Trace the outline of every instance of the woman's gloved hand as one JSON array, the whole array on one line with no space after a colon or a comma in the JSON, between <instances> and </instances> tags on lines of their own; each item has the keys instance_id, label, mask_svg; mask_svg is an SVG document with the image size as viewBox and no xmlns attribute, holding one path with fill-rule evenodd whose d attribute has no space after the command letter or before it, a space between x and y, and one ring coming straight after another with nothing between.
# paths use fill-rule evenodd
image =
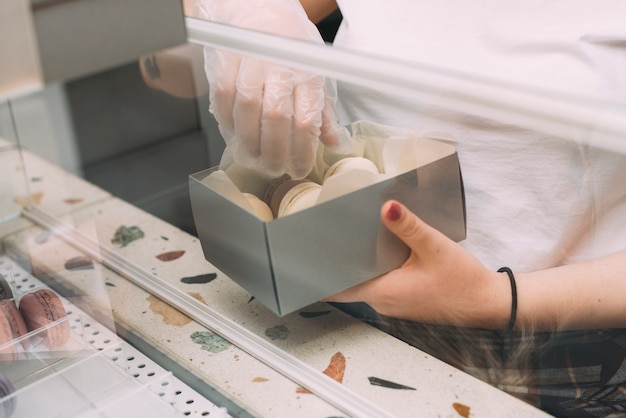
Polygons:
<instances>
[{"instance_id":1,"label":"woman's gloved hand","mask_svg":"<svg viewBox=\"0 0 626 418\"><path fill-rule=\"evenodd\" d=\"M294 179L303 178L310 172L314 163L319 142L340 152L349 144L347 129L338 124L335 112L336 90L334 82L321 76L222 50L205 47L205 69L210 87L210 111L218 122L220 131L226 142L227 148L235 162L275 178L287 172ZM321 36L297 0L202 0L198 5L201 18L241 27L315 42L323 43Z\"/></svg>"}]
</instances>

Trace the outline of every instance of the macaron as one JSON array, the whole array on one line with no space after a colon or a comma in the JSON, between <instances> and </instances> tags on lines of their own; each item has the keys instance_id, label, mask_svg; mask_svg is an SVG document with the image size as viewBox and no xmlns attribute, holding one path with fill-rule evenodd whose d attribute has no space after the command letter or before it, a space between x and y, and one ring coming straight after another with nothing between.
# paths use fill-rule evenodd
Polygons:
<instances>
[{"instance_id":1,"label":"macaron","mask_svg":"<svg viewBox=\"0 0 626 418\"><path fill-rule=\"evenodd\" d=\"M344 172L355 170L360 170L365 171L376 174L380 173L376 165L370 160L366 158L362 157L346 157L336 162L328 168L324 175L324 182L330 177Z\"/></svg>"},{"instance_id":2,"label":"macaron","mask_svg":"<svg viewBox=\"0 0 626 418\"><path fill-rule=\"evenodd\" d=\"M15 389L13 385L7 377L0 371L0 418L8 418L12 416L15 411L16 405L16 398L12 397L9 399L4 399L8 396L14 393Z\"/></svg>"},{"instance_id":3,"label":"macaron","mask_svg":"<svg viewBox=\"0 0 626 418\"><path fill-rule=\"evenodd\" d=\"M302 182L289 189L284 196L280 203L277 215L277 217L283 217L297 212L315 205L323 187L313 182Z\"/></svg>"},{"instance_id":4,"label":"macaron","mask_svg":"<svg viewBox=\"0 0 626 418\"><path fill-rule=\"evenodd\" d=\"M66 311L64 306L57 294L48 289L39 289L28 293L22 297L19 303L19 309L22 314L25 323L29 331L35 330L50 324L66 316ZM70 334L69 323L65 321L43 331L41 335L46 339L50 348L55 348L67 343Z\"/></svg>"},{"instance_id":5,"label":"macaron","mask_svg":"<svg viewBox=\"0 0 626 418\"><path fill-rule=\"evenodd\" d=\"M252 207L252 211L256 216L265 221L269 221L274 219L273 214L268 204L255 195L251 193L242 193L246 198Z\"/></svg>"},{"instance_id":6,"label":"macaron","mask_svg":"<svg viewBox=\"0 0 626 418\"><path fill-rule=\"evenodd\" d=\"M239 190L248 192L256 195L261 196L268 186L273 180L258 172L258 170L244 167L235 163L225 168L224 172L226 175Z\"/></svg>"},{"instance_id":7,"label":"macaron","mask_svg":"<svg viewBox=\"0 0 626 418\"><path fill-rule=\"evenodd\" d=\"M20 337L28 332L28 329L22 316L19 310L15 304L13 300L6 299L0 301L0 313L3 314L8 321L12 332L13 337L11 338L15 339ZM29 341L26 339L20 342L24 350L28 350L29 346Z\"/></svg>"},{"instance_id":8,"label":"macaron","mask_svg":"<svg viewBox=\"0 0 626 418\"><path fill-rule=\"evenodd\" d=\"M287 176L283 176L272 183L265 193L263 200L270 208L274 218L277 218L280 205L285 196L291 189L297 185L305 183L317 184L308 179L294 180Z\"/></svg>"},{"instance_id":9,"label":"macaron","mask_svg":"<svg viewBox=\"0 0 626 418\"><path fill-rule=\"evenodd\" d=\"M0 300L8 299L12 299L13 297L13 293L11 287L8 282L2 274L0 274Z\"/></svg>"},{"instance_id":10,"label":"macaron","mask_svg":"<svg viewBox=\"0 0 626 418\"><path fill-rule=\"evenodd\" d=\"M4 346L5 344L10 343L14 339L10 321L3 312L0 312L0 346ZM11 344L0 350L0 363L3 361L11 361L15 359L15 354L17 351L15 345Z\"/></svg>"}]
</instances>

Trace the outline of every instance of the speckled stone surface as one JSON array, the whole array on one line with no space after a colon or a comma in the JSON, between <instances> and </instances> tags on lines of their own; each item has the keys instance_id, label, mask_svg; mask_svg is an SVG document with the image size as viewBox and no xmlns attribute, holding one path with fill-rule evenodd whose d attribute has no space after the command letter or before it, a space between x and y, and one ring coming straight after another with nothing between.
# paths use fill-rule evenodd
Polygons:
<instances>
[{"instance_id":1,"label":"speckled stone surface","mask_svg":"<svg viewBox=\"0 0 626 418\"><path fill-rule=\"evenodd\" d=\"M18 217L22 208L31 204L37 207L44 209L46 213L60 217L77 209L110 197L110 193L92 184L87 182L27 151L20 154L19 150L8 141L0 138L0 195L2 199L0 203L0 235L3 236L28 225L25 219ZM18 219L14 222L7 222L14 219Z\"/></svg>"},{"instance_id":2,"label":"speckled stone surface","mask_svg":"<svg viewBox=\"0 0 626 418\"><path fill-rule=\"evenodd\" d=\"M542 412L324 303L319 303L284 317L277 317L204 259L200 244L196 238L118 199L101 195L95 190L96 196L81 196L92 203L75 206L69 211L62 211L62 201L48 202L50 210L87 236L153 275L155 281L161 281L200 301L322 373L340 353L345 361L345 370L342 363L342 385L398 417L422 416L453 417L463 416L458 405L469 408L469 416L492 417L522 417L545 416ZM83 256L80 251L38 227L32 226L4 236L2 241L6 249L31 264L37 275L53 278L81 297L90 298L92 309L98 309L102 318L112 317L121 327L138 335L256 416L279 417L327 417L345 415L314 395L299 390L299 386L245 352L214 337L210 331L117 274L105 268L95 260L92 267L66 269L68 260ZM55 170L41 161L28 160L34 170L50 187L60 181L58 173L47 176ZM369 384L371 375L412 388L403 390ZM130 234L129 239L121 241L114 239L121 226L138 228L144 234Z\"/></svg>"},{"instance_id":3,"label":"speckled stone surface","mask_svg":"<svg viewBox=\"0 0 626 418\"><path fill-rule=\"evenodd\" d=\"M14 254L24 254L22 259L28 262L39 278L49 283L53 281L67 288L74 296L68 299L105 325L111 326L114 319L124 338L124 332L131 332L137 335L201 378L214 388L232 398L243 408L254 416L340 416L340 412L313 395L297 393L298 385L235 346L219 338L211 339L213 333L159 299L134 285L126 279L104 267L95 259L93 269L71 270L65 268L66 260L85 255L61 239L36 226L7 237L3 241L8 251ZM279 393L289 394L276 403L266 401L276 399ZM202 298L198 292L190 291L190 297ZM202 270L190 268L195 272Z\"/></svg>"}]
</instances>

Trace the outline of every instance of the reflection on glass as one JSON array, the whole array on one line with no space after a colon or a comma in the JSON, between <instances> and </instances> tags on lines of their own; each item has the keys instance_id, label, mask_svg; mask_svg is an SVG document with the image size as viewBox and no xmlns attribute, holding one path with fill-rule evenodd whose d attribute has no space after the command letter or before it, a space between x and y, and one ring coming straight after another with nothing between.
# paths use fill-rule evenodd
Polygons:
<instances>
[{"instance_id":1,"label":"reflection on glass","mask_svg":"<svg viewBox=\"0 0 626 418\"><path fill-rule=\"evenodd\" d=\"M197 307L229 317L272 347L309 361L311 351L345 346L346 373L355 373L353 359L366 354L393 370L398 341L384 338L327 306L313 307L280 321L203 259L197 239L178 230L196 233L189 202L188 174L238 162L265 180L285 174L305 178L326 146L341 156L342 137L351 137L353 122L365 121L406 129L455 149L463 180L467 237L457 245L433 232L408 243L414 253L409 264L383 279L391 307L380 302L375 287L364 286L359 294L347 292L331 299L340 302L368 302L370 306L349 303L341 308L472 374L558 414L563 402L573 401L580 410L589 404L557 390L553 399L539 399L547 384L533 370L567 370L558 359L570 358L574 375L585 372L588 359L565 356L572 345L584 353L617 353L607 360L615 373L610 385L595 384L597 392L623 393L623 351L605 349L623 345L623 296L626 142L623 66L623 13L595 7L563 16L558 2L538 12L529 5L494 5L485 9L443 2L387 3L341 1L341 11L331 2L311 2L330 8L302 9L294 0L184 2L189 43L146 54L114 68L66 81L10 103L19 110L10 124L6 104L0 105L0 134L11 142L15 138L32 151L23 165L12 144L0 146L3 197L10 194L0 219L20 217L19 197L39 193L38 209L55 220L67 215L75 227L93 227L91 239L111 252L106 255L138 270L155 285L166 283ZM176 353L178 339L207 352L189 335L213 336L190 320L157 297L135 289L139 316L129 303L116 309L142 331L144 314L178 337L165 339L153 332L150 342ZM511 314L512 296L509 278L495 272L504 265L512 268L519 287L515 332L502 334ZM404 377L424 378L416 350L402 357ZM181 355L181 364L204 376L220 372L190 360L198 357ZM385 206L387 230L410 215L396 207ZM385 344L359 344L352 336L374 335ZM325 15L334 18L335 28L327 35L320 34ZM378 214L382 201L370 200L360 205ZM59 150L73 162L55 161L49 149ZM603 413L611 402L624 404L622 398L598 401ZM398 288L394 276L410 284L429 284ZM123 278L115 277L116 289L122 295ZM223 350L234 364L234 347ZM335 355L324 351L322 367ZM391 376L411 389L419 385ZM71 177L56 164L84 178ZM386 381L387 376L375 376L370 382ZM388 404L387 408L404 408L404 404ZM370 395L367 384L357 390Z\"/></svg>"},{"instance_id":2,"label":"reflection on glass","mask_svg":"<svg viewBox=\"0 0 626 418\"><path fill-rule=\"evenodd\" d=\"M237 111L237 99L243 101L249 87L261 93L254 116L268 112L288 120L294 115L277 106L269 94L290 84L277 75L290 68L290 58L295 67L338 79L336 113L339 126L365 120L406 128L454 144L463 174L467 221L467 238L458 246L429 234L406 238L414 254L405 268L372 283L385 283L386 300L378 296L376 284L362 286L358 292L346 292L330 300L345 302L365 301L389 316L438 325L422 327L382 317L378 325L486 379L485 369L517 368L515 375L529 394L539 393L545 382L532 383L528 368L564 366L540 352L565 350L563 337L584 348L585 335L596 334L595 328L626 328L621 310L622 302L613 296L616 289L623 289L626 196L622 178L626 169L624 112L626 85L614 68L623 67L624 26L612 11L599 12L592 6L567 17L559 31L554 31L553 21L562 21L562 10L555 4L539 13L533 7L496 5L487 12L467 4L452 11L443 3L403 3L403 8L341 1L343 20L332 47L255 34L257 46L279 67L267 72L259 62L254 84L236 85L226 95L214 73L242 77L239 63L258 58L251 35L230 27L220 40L217 26L189 21L194 37L211 51L218 42L245 55L241 60L207 60L212 109L223 131L243 131L229 142L235 162L247 164L235 149L254 145L252 155L263 160L264 142L265 121ZM203 2L208 20L289 37L294 32L268 31L262 15L252 21L217 2ZM494 272L505 264L518 274L520 305L512 303L513 294L506 276ZM504 328L515 313L515 337L502 343L499 334L477 330ZM557 413L568 393L558 392L546 407ZM417 277L430 284L425 288L398 284L398 276L409 282ZM512 374L502 372L491 383L507 386ZM482 343L492 346L483 358L474 348ZM288 135L271 136L291 149ZM275 175L266 163L255 167L269 176ZM606 282L598 282L597 270L601 265ZM441 326L459 326L466 332ZM539 27L530 34L524 27ZM607 302L597 308L596 300ZM501 344L511 344L500 352ZM580 309L569 309L573 302ZM619 364L624 356L612 360ZM279 13L277 19L289 20Z\"/></svg>"}]
</instances>

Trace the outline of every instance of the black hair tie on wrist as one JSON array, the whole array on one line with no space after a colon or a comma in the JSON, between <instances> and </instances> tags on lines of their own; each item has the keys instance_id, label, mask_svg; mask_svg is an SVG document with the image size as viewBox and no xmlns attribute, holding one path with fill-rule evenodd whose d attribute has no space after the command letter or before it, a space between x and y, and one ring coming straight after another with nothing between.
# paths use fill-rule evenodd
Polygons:
<instances>
[{"instance_id":1,"label":"black hair tie on wrist","mask_svg":"<svg viewBox=\"0 0 626 418\"><path fill-rule=\"evenodd\" d=\"M510 281L511 287L512 297L512 301L510 317L506 330L507 332L511 332L515 326L517 310L517 292L515 278L513 273L511 269L507 267L502 267L496 271L501 272L506 272Z\"/></svg>"}]
</instances>

